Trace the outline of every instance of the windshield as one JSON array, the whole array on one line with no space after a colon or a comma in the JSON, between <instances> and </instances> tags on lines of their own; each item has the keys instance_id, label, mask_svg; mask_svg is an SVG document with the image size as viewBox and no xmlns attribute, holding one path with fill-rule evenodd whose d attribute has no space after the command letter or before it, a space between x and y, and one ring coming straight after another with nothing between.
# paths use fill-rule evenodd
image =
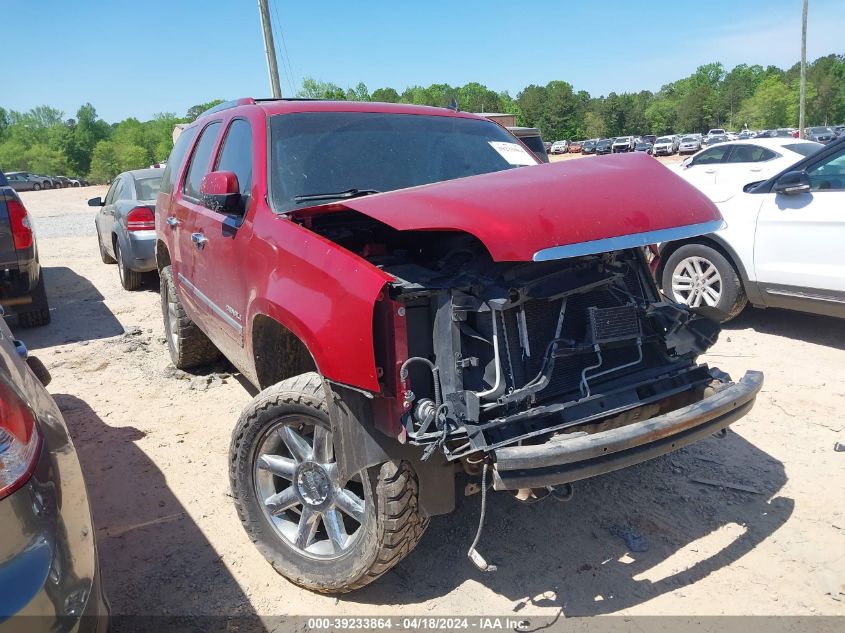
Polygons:
<instances>
[{"instance_id":1,"label":"windshield","mask_svg":"<svg viewBox=\"0 0 845 633\"><path fill-rule=\"evenodd\" d=\"M537 160L505 130L493 122L455 117L355 112L322 112L278 115L271 117L271 195L275 211L282 212L315 203L305 200L296 203L295 196L346 191L350 189L388 191L480 174L539 164Z\"/></svg>"},{"instance_id":2,"label":"windshield","mask_svg":"<svg viewBox=\"0 0 845 633\"><path fill-rule=\"evenodd\" d=\"M687 143L693 143L697 141L698 140L694 137L688 136L689 137L684 137L682 140L682 142Z\"/></svg>"},{"instance_id":3,"label":"windshield","mask_svg":"<svg viewBox=\"0 0 845 633\"><path fill-rule=\"evenodd\" d=\"M669 137L659 137L656 142L659 143L672 143L673 139Z\"/></svg>"},{"instance_id":4,"label":"windshield","mask_svg":"<svg viewBox=\"0 0 845 633\"><path fill-rule=\"evenodd\" d=\"M810 128L810 133L817 134L832 133L832 129L829 127L814 127Z\"/></svg>"}]
</instances>

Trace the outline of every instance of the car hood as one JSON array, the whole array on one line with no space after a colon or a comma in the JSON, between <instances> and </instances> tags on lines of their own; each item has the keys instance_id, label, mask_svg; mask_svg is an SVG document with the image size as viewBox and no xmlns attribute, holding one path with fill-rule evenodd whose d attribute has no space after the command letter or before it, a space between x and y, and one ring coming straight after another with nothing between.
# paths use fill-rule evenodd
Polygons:
<instances>
[{"instance_id":1,"label":"car hood","mask_svg":"<svg viewBox=\"0 0 845 633\"><path fill-rule=\"evenodd\" d=\"M372 195L293 211L290 216L299 218L344 210L354 210L401 231L462 231L476 236L486 247L495 261L536 261L603 252L707 233L717 229L723 224L718 209L705 195L646 154L611 155L596 161L580 160L552 163L469 177Z\"/></svg>"}]
</instances>

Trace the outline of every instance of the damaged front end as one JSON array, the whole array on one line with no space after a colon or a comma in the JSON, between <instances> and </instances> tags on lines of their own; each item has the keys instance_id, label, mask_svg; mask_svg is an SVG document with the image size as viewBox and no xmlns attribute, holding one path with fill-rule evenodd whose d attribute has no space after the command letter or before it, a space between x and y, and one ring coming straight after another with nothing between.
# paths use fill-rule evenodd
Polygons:
<instances>
[{"instance_id":1,"label":"damaged front end","mask_svg":"<svg viewBox=\"0 0 845 633\"><path fill-rule=\"evenodd\" d=\"M547 262L493 262L481 244L469 235L439 234L411 259L402 251L368 259L395 277L379 309L390 312L390 336L381 351L394 354L383 366L398 369L396 377L386 377L385 385L394 384L395 406L386 416L400 419L399 436L409 443L426 447L425 458L440 449L449 461L460 461L469 472L476 472L483 461L493 462L495 488L513 489L560 484L629 465L631 459L618 454L675 434L663 427L617 446L608 432L623 432L691 407L732 386L727 376L695 360L716 342L720 325L700 312L662 300L639 247ZM558 450L577 438L599 439L577 459ZM762 377L747 390L746 407L709 428L707 434L718 431L749 409ZM592 469L571 469L572 462L615 453L616 462ZM569 463L569 473L548 470ZM559 454L557 464L542 453ZM681 446L680 439L662 453ZM384 331L384 317L375 324Z\"/></svg>"}]
</instances>

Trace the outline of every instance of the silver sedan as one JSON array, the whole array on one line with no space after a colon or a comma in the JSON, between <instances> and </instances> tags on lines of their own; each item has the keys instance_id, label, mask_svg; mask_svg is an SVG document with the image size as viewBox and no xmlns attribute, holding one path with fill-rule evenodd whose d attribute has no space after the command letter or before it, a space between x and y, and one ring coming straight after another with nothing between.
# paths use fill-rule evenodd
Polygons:
<instances>
[{"instance_id":1,"label":"silver sedan","mask_svg":"<svg viewBox=\"0 0 845 633\"><path fill-rule=\"evenodd\" d=\"M101 258L104 263L118 265L119 278L124 289L135 290L141 287L143 273L156 270L155 249L155 202L160 186L163 169L142 169L122 173L115 178L105 198L96 197L89 200L88 205L100 208L95 220Z\"/></svg>"}]
</instances>

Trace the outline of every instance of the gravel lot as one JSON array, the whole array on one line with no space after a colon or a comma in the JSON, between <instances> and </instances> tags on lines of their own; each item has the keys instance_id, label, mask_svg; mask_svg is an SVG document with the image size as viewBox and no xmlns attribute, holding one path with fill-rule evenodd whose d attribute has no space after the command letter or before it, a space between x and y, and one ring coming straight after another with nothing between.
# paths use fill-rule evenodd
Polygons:
<instances>
[{"instance_id":1,"label":"gravel lot","mask_svg":"<svg viewBox=\"0 0 845 633\"><path fill-rule=\"evenodd\" d=\"M492 495L480 550L500 567L497 573L482 575L464 557L477 525L479 497L464 498L455 514L435 519L418 548L400 566L363 591L338 598L316 595L292 586L272 570L242 531L227 491L227 453L231 428L251 394L224 364L202 375L182 374L171 367L162 334L157 278L151 276L142 290L131 294L120 289L115 267L100 263L87 198L105 194L105 186L26 193L22 197L34 217L54 320L47 328L14 331L49 368L55 378L50 388L72 431L88 481L105 586L116 614L499 615L556 617L601 614L738 614L845 615L845 525L842 490L845 479L845 453L834 451L834 443L845 442L845 332L841 321L793 313L750 309L728 326L706 360L738 377L748 368L766 371L766 383L752 413L734 426L726 439L712 438L663 458L580 484L572 501L521 505L502 494Z\"/></svg>"}]
</instances>

